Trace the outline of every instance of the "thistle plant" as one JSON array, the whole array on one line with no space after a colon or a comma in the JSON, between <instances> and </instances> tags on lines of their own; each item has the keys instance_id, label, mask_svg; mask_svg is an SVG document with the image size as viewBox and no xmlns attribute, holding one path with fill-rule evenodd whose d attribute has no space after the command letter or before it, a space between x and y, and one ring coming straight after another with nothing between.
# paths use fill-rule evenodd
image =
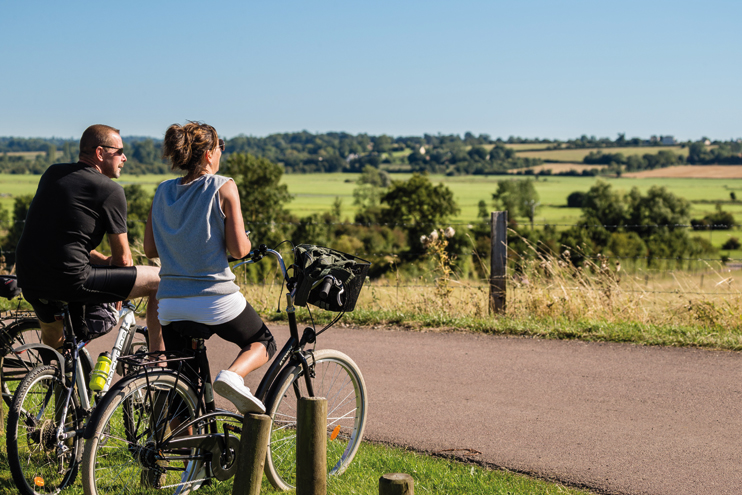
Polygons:
<instances>
[{"instance_id":1,"label":"thistle plant","mask_svg":"<svg viewBox=\"0 0 742 495\"><path fill-rule=\"evenodd\" d=\"M434 264L434 271L437 275L436 280L436 294L442 304L445 304L453 290L451 286L451 279L453 272L452 266L455 262L449 255L446 249L448 245L448 240L454 236L455 230L450 226L443 230L433 230L429 235L421 237L421 243L427 248L427 254L432 260Z\"/></svg>"}]
</instances>

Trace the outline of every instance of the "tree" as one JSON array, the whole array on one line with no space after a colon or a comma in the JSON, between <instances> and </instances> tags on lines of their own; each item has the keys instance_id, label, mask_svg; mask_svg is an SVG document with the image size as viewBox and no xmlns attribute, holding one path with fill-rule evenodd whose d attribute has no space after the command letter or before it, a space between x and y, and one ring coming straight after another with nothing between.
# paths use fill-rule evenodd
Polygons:
<instances>
[{"instance_id":1,"label":"tree","mask_svg":"<svg viewBox=\"0 0 742 495\"><path fill-rule=\"evenodd\" d=\"M143 241L145 227L152 201L152 196L145 191L141 185L135 184L123 186L127 202L127 236L130 245L134 245L139 241Z\"/></svg>"},{"instance_id":2,"label":"tree","mask_svg":"<svg viewBox=\"0 0 742 495\"><path fill-rule=\"evenodd\" d=\"M487 159L488 153L484 147L480 146L474 146L469 150L468 154L471 159L476 160L483 161Z\"/></svg>"},{"instance_id":3,"label":"tree","mask_svg":"<svg viewBox=\"0 0 742 495\"><path fill-rule=\"evenodd\" d=\"M369 165L364 168L363 172L356 182L357 186L353 191L354 205L359 207L356 217L356 222L366 224L377 223L380 212L380 200L390 182L389 174Z\"/></svg>"},{"instance_id":4,"label":"tree","mask_svg":"<svg viewBox=\"0 0 742 495\"><path fill-rule=\"evenodd\" d=\"M227 158L224 170L225 175L233 178L238 188L245 227L252 232L251 238L255 244L262 244L273 245L283 240L287 234L287 229L279 224L290 221L290 214L283 206L294 198L289 194L287 185L279 183L284 172L283 167L264 158L259 158L247 153L233 153Z\"/></svg>"},{"instance_id":5,"label":"tree","mask_svg":"<svg viewBox=\"0 0 742 495\"><path fill-rule=\"evenodd\" d=\"M586 194L585 192L576 191L572 193L567 197L567 207L574 208L582 208Z\"/></svg>"},{"instance_id":6,"label":"tree","mask_svg":"<svg viewBox=\"0 0 742 495\"><path fill-rule=\"evenodd\" d=\"M652 186L645 195L641 194L638 188L634 187L627 196L627 223L633 226L650 226L655 229L659 226L670 231L676 230L689 223L690 202L683 198L673 194L664 187ZM645 232L649 232L650 228L637 230L640 236Z\"/></svg>"},{"instance_id":7,"label":"tree","mask_svg":"<svg viewBox=\"0 0 742 495\"><path fill-rule=\"evenodd\" d=\"M722 245L722 249L727 250L734 250L741 249L742 245L737 237L731 237Z\"/></svg>"},{"instance_id":8,"label":"tree","mask_svg":"<svg viewBox=\"0 0 742 495\"><path fill-rule=\"evenodd\" d=\"M145 140L132 143L133 149L132 158L143 164L148 164L158 162L158 152L155 147L154 143L152 139L145 139Z\"/></svg>"},{"instance_id":9,"label":"tree","mask_svg":"<svg viewBox=\"0 0 742 495\"><path fill-rule=\"evenodd\" d=\"M539 205L539 196L534 185L534 181L530 179L524 180L508 180L498 181L497 191L492 196L495 207L501 207L508 212L508 218L514 218L517 216L526 217L533 223L534 216Z\"/></svg>"},{"instance_id":10,"label":"tree","mask_svg":"<svg viewBox=\"0 0 742 495\"><path fill-rule=\"evenodd\" d=\"M388 206L382 210L381 219L387 223L394 224L402 224L407 233L409 245L412 253L416 255L421 255L424 251L420 237L439 227L451 216L457 214L459 210L452 191L443 184L433 185L427 176L415 173L408 181L392 181L388 191L381 198L381 203Z\"/></svg>"},{"instance_id":11,"label":"tree","mask_svg":"<svg viewBox=\"0 0 742 495\"><path fill-rule=\"evenodd\" d=\"M390 151L393 142L392 138L387 135L383 134L374 139L374 144L373 148L375 152L381 153Z\"/></svg>"},{"instance_id":12,"label":"tree","mask_svg":"<svg viewBox=\"0 0 742 495\"><path fill-rule=\"evenodd\" d=\"M605 226L610 231L615 231L624 224L626 217L626 205L622 194L616 191L612 190L611 185L604 181L598 180L589 190L584 196L582 204L582 216L585 221Z\"/></svg>"},{"instance_id":13,"label":"tree","mask_svg":"<svg viewBox=\"0 0 742 495\"><path fill-rule=\"evenodd\" d=\"M3 251L9 251L13 253L11 256L6 256L6 262L9 267L15 263L15 257L14 252L23 230L28 210L33 199L33 195L23 195L15 197L14 204L12 218L14 219L1 246Z\"/></svg>"},{"instance_id":14,"label":"tree","mask_svg":"<svg viewBox=\"0 0 742 495\"><path fill-rule=\"evenodd\" d=\"M701 220L694 219L690 221L694 230L730 230L736 225L734 217L730 212L724 211L719 203L716 203L716 212L705 215Z\"/></svg>"}]
</instances>

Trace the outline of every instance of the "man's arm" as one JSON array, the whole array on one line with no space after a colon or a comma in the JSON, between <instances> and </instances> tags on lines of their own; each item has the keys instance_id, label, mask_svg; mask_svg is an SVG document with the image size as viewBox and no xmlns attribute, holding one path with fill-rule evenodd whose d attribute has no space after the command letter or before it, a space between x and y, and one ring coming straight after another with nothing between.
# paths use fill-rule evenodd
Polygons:
<instances>
[{"instance_id":1,"label":"man's arm","mask_svg":"<svg viewBox=\"0 0 742 495\"><path fill-rule=\"evenodd\" d=\"M110 262L111 266L119 266L124 267L129 266L133 266L133 260L128 242L127 233L120 234L108 234L112 255ZM92 251L91 253L91 261L92 259Z\"/></svg>"}]
</instances>

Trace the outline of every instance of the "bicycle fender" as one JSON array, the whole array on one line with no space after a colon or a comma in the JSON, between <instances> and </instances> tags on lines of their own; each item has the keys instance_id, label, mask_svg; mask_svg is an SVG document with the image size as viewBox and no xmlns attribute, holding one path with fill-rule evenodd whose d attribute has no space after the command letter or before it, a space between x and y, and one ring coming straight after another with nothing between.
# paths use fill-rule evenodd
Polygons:
<instances>
[{"instance_id":1,"label":"bicycle fender","mask_svg":"<svg viewBox=\"0 0 742 495\"><path fill-rule=\"evenodd\" d=\"M289 364L284 367L273 382L267 394L265 403L266 411L270 411L278 393L282 385L288 377L290 375L294 373L294 370L298 369L301 374L301 365L297 364L295 365Z\"/></svg>"},{"instance_id":2,"label":"bicycle fender","mask_svg":"<svg viewBox=\"0 0 742 495\"><path fill-rule=\"evenodd\" d=\"M48 362L56 360L60 365L61 369L64 369L65 363L65 358L55 349L43 343L30 343L12 349L13 354L20 354L30 349L34 349L41 355L46 365Z\"/></svg>"},{"instance_id":3,"label":"bicycle fender","mask_svg":"<svg viewBox=\"0 0 742 495\"><path fill-rule=\"evenodd\" d=\"M85 363L87 363L87 367L86 372L89 374L92 369L94 369L95 363L87 349L83 347L80 352L80 358L84 360L83 367L85 370Z\"/></svg>"},{"instance_id":4,"label":"bicycle fender","mask_svg":"<svg viewBox=\"0 0 742 495\"><path fill-rule=\"evenodd\" d=\"M88 420L83 436L86 441L92 438L95 430L102 414L107 409L110 402L115 399L118 394L133 381L143 377L145 373L138 373L121 379L107 391L100 402L95 405L92 414ZM149 373L160 375L167 374L177 376L177 371L162 368L155 371L149 371ZM194 388L190 381L181 374L178 380L187 384Z\"/></svg>"}]
</instances>

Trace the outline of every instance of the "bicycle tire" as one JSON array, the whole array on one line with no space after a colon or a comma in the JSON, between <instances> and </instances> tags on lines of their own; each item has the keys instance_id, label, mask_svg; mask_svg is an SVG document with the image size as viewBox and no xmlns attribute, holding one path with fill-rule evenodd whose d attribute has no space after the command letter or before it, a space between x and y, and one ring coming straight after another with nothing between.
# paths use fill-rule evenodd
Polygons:
<instances>
[{"instance_id":1,"label":"bicycle tire","mask_svg":"<svg viewBox=\"0 0 742 495\"><path fill-rule=\"evenodd\" d=\"M314 352L314 367L315 377L313 381L315 396L327 398L328 419L327 462L329 476L339 476L346 470L359 448L365 427L368 405L366 386L360 370L353 360L342 352L328 349ZM299 366L286 366L275 381L268 395L268 405L267 412L271 418L271 433L266 457L265 472L272 485L279 490L290 490L296 487L296 426L297 396L307 397L305 380Z\"/></svg>"},{"instance_id":2,"label":"bicycle tire","mask_svg":"<svg viewBox=\"0 0 742 495\"><path fill-rule=\"evenodd\" d=\"M13 399L13 394L21 381L30 370L43 364L40 356L37 351L29 350L19 355L12 354L12 350L24 344L41 342L41 331L38 319L29 317L17 320L0 329L0 357L4 358L0 373L2 377L2 395L4 401L9 408Z\"/></svg>"},{"instance_id":3,"label":"bicycle tire","mask_svg":"<svg viewBox=\"0 0 742 495\"><path fill-rule=\"evenodd\" d=\"M7 441L8 463L15 483L21 494L28 495L48 495L57 493L74 482L77 474L78 462L82 448L80 435L67 440L67 452L60 455L57 451L55 434L67 390L62 374L57 366L45 365L31 370L20 383L15 393L8 418ZM66 418L67 430L75 430L81 428L84 421L84 416L77 394L73 392Z\"/></svg>"},{"instance_id":4,"label":"bicycle tire","mask_svg":"<svg viewBox=\"0 0 742 495\"><path fill-rule=\"evenodd\" d=\"M82 488L86 495L101 495L124 492L134 494L155 492L159 494L170 493L186 494L191 491L193 480L199 479L202 461L170 461L168 465L154 459L154 453L160 452L166 456L180 454L167 452L160 443L168 434L173 417L177 416L181 422L194 419L199 397L192 385L171 371L148 371L147 379L143 374L136 375L113 388L104 396L88 426L88 433L92 427L92 434L86 436L81 469ZM167 410L166 404L172 404L175 398L181 399L175 410ZM198 452L189 452L189 456L196 456Z\"/></svg>"}]
</instances>

